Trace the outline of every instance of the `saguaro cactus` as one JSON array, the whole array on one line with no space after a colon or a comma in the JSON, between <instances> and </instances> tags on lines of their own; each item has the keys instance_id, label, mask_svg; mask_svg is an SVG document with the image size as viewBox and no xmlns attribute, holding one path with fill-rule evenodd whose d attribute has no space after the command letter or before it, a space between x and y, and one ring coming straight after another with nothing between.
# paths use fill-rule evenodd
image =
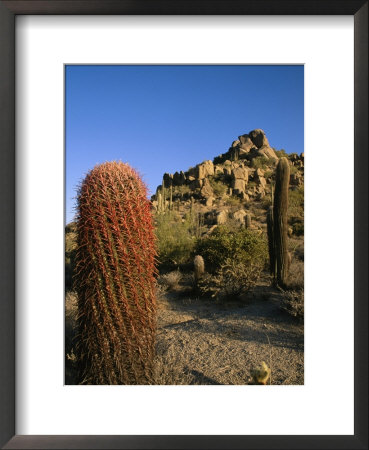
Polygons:
<instances>
[{"instance_id":1,"label":"saguaro cactus","mask_svg":"<svg viewBox=\"0 0 369 450\"><path fill-rule=\"evenodd\" d=\"M290 174L289 162L286 157L281 157L278 163L276 171L276 181L274 197L273 218L273 225L274 245L276 268L276 278L279 285L284 286L287 279L289 265L288 262L288 247L287 249L288 229L287 217L288 209L288 190Z\"/></svg>"},{"instance_id":2,"label":"saguaro cactus","mask_svg":"<svg viewBox=\"0 0 369 450\"><path fill-rule=\"evenodd\" d=\"M78 322L80 339L78 347L78 357L80 364L81 383L90 384L143 384L150 383L154 353L154 343L156 324L156 305L154 293L154 281L156 252L150 203L147 199L147 189L136 172L129 165L119 162L109 162L97 166L89 172L79 188L78 205L77 238L78 245L74 283L78 296Z\"/></svg>"},{"instance_id":3,"label":"saguaro cactus","mask_svg":"<svg viewBox=\"0 0 369 450\"><path fill-rule=\"evenodd\" d=\"M171 184L170 186L170 193L169 206L169 210L172 210L173 208L173 189Z\"/></svg>"},{"instance_id":4,"label":"saguaro cactus","mask_svg":"<svg viewBox=\"0 0 369 450\"><path fill-rule=\"evenodd\" d=\"M248 229L252 228L251 227L251 216L250 214L246 214L244 218L245 223L245 227Z\"/></svg>"},{"instance_id":5,"label":"saguaro cactus","mask_svg":"<svg viewBox=\"0 0 369 450\"><path fill-rule=\"evenodd\" d=\"M275 256L274 241L274 235L273 228L274 230L273 221L273 206L270 206L267 213L267 227L268 241L269 257L269 261L270 273L274 278L276 274Z\"/></svg>"}]
</instances>

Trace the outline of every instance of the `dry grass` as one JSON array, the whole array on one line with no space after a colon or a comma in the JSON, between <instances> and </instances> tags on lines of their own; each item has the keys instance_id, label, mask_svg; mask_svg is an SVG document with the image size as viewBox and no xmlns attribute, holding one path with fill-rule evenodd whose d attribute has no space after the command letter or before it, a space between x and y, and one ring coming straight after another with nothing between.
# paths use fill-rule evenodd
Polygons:
<instances>
[{"instance_id":1,"label":"dry grass","mask_svg":"<svg viewBox=\"0 0 369 450\"><path fill-rule=\"evenodd\" d=\"M289 273L287 283L287 289L292 290L303 290L304 288L304 262L300 260L298 260L294 258L291 263L291 265L289 269Z\"/></svg>"},{"instance_id":2,"label":"dry grass","mask_svg":"<svg viewBox=\"0 0 369 450\"><path fill-rule=\"evenodd\" d=\"M164 274L158 277L158 284L160 288L158 289L165 291L169 291L177 289L182 278L182 274L181 274L178 269L177 271L173 271L166 274Z\"/></svg>"},{"instance_id":3,"label":"dry grass","mask_svg":"<svg viewBox=\"0 0 369 450\"><path fill-rule=\"evenodd\" d=\"M153 380L153 384L158 385L187 385L194 384L194 380L189 371L183 371L183 361L181 361L181 353L177 353L173 345L168 348L159 345L157 348L157 354L154 361Z\"/></svg>"},{"instance_id":4,"label":"dry grass","mask_svg":"<svg viewBox=\"0 0 369 450\"><path fill-rule=\"evenodd\" d=\"M76 322L77 314L77 296L75 292L69 291L66 293L65 304L65 384L77 384L77 360L75 352L75 347L76 341L75 341L77 330Z\"/></svg>"},{"instance_id":5,"label":"dry grass","mask_svg":"<svg viewBox=\"0 0 369 450\"><path fill-rule=\"evenodd\" d=\"M281 304L281 308L286 312L292 316L302 321L304 317L304 294L303 289L299 291L284 291L283 298Z\"/></svg>"},{"instance_id":6,"label":"dry grass","mask_svg":"<svg viewBox=\"0 0 369 450\"><path fill-rule=\"evenodd\" d=\"M251 265L244 264L238 261L227 259L214 276L207 274L200 280L198 284L200 292L204 295L209 295L214 298L221 299L236 298L249 291L253 287L254 287L261 274L261 266L249 264Z\"/></svg>"}]
</instances>

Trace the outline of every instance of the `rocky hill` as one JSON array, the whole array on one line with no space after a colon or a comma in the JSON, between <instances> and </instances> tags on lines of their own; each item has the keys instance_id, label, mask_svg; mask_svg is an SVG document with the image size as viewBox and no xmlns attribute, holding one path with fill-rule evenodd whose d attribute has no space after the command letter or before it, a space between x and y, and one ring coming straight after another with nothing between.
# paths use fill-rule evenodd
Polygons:
<instances>
[{"instance_id":1,"label":"rocky hill","mask_svg":"<svg viewBox=\"0 0 369 450\"><path fill-rule=\"evenodd\" d=\"M290 185L290 212L289 216L290 230L290 235L294 234L299 235L303 234L303 193L304 171L304 154L299 155L295 153L287 154L282 150L277 150L270 146L269 142L263 130L257 129L240 136L232 144L226 153L217 156L212 160L205 161L185 171L178 171L173 174L164 173L162 184L157 188L156 193L151 199L153 207L158 214L171 210L177 211L183 217L190 212L195 212L200 216L204 226L205 233L221 224L230 223L265 229L265 211L271 202L273 193L275 167L280 156L287 156L291 166Z\"/></svg>"}]
</instances>

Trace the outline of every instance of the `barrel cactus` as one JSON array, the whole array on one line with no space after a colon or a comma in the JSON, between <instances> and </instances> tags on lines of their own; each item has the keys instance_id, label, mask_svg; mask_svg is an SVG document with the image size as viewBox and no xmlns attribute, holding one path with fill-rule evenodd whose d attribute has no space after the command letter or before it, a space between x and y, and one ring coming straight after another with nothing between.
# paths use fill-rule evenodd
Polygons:
<instances>
[{"instance_id":1,"label":"barrel cactus","mask_svg":"<svg viewBox=\"0 0 369 450\"><path fill-rule=\"evenodd\" d=\"M194 274L195 282L197 283L201 278L204 274L205 268L204 260L202 256L200 255L196 255L194 258Z\"/></svg>"},{"instance_id":2,"label":"barrel cactus","mask_svg":"<svg viewBox=\"0 0 369 450\"><path fill-rule=\"evenodd\" d=\"M273 224L274 246L276 269L276 275L277 283L281 286L285 286L287 279L289 266L288 245L287 247L288 233L288 225L287 221L288 215L288 192L290 173L289 161L285 157L281 157L278 163L276 171L276 181L274 197L273 218Z\"/></svg>"},{"instance_id":3,"label":"barrel cactus","mask_svg":"<svg viewBox=\"0 0 369 450\"><path fill-rule=\"evenodd\" d=\"M78 358L80 366L80 382L86 384L149 384L152 377L156 325L155 274L156 253L154 231L150 204L147 198L147 190L136 171L128 165L121 162L108 162L95 167L89 172L79 188L78 197L77 242L76 266L74 283L78 296L78 321L79 331Z\"/></svg>"}]
</instances>

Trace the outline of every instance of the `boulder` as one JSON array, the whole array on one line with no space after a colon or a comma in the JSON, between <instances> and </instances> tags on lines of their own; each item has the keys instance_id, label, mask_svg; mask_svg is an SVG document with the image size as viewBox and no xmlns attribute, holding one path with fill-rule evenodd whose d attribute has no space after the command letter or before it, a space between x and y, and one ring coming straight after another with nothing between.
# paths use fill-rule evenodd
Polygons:
<instances>
[{"instance_id":1,"label":"boulder","mask_svg":"<svg viewBox=\"0 0 369 450\"><path fill-rule=\"evenodd\" d=\"M167 188L171 186L173 182L173 175L168 173L164 173L163 178L163 183L165 188Z\"/></svg>"},{"instance_id":2,"label":"boulder","mask_svg":"<svg viewBox=\"0 0 369 450\"><path fill-rule=\"evenodd\" d=\"M233 168L231 173L232 175L232 179L241 179L247 182L248 180L248 169L244 167L241 166Z\"/></svg>"},{"instance_id":3,"label":"boulder","mask_svg":"<svg viewBox=\"0 0 369 450\"><path fill-rule=\"evenodd\" d=\"M265 178L264 177L264 172L262 169L258 168L254 173L254 179L256 183L260 185L261 185L264 189L267 183Z\"/></svg>"},{"instance_id":4,"label":"boulder","mask_svg":"<svg viewBox=\"0 0 369 450\"><path fill-rule=\"evenodd\" d=\"M242 148L242 153L248 153L255 145L248 134L246 134L239 136L240 148L241 150Z\"/></svg>"},{"instance_id":5,"label":"boulder","mask_svg":"<svg viewBox=\"0 0 369 450\"><path fill-rule=\"evenodd\" d=\"M241 199L247 201L251 200L250 199L249 195L245 192L242 192L240 195Z\"/></svg>"},{"instance_id":6,"label":"boulder","mask_svg":"<svg viewBox=\"0 0 369 450\"><path fill-rule=\"evenodd\" d=\"M244 223L244 219L247 214L247 212L245 210L241 209L239 210L234 212L233 214L233 218L242 224Z\"/></svg>"},{"instance_id":7,"label":"boulder","mask_svg":"<svg viewBox=\"0 0 369 450\"><path fill-rule=\"evenodd\" d=\"M277 161L278 159L278 157L275 152L271 147L267 146L263 146L259 148L257 152L258 156L262 156L267 158L268 159L273 159Z\"/></svg>"},{"instance_id":8,"label":"boulder","mask_svg":"<svg viewBox=\"0 0 369 450\"><path fill-rule=\"evenodd\" d=\"M288 158L290 158L288 159L292 162L296 162L295 161L299 160L299 157L297 153L291 153Z\"/></svg>"},{"instance_id":9,"label":"boulder","mask_svg":"<svg viewBox=\"0 0 369 450\"><path fill-rule=\"evenodd\" d=\"M238 194L240 194L245 191L245 188L248 181L248 169L241 166L239 167L233 168L231 172L232 180L232 189Z\"/></svg>"},{"instance_id":10,"label":"boulder","mask_svg":"<svg viewBox=\"0 0 369 450\"><path fill-rule=\"evenodd\" d=\"M211 196L207 198L206 199L205 203L206 207L212 207L213 205L214 199L215 201L214 197Z\"/></svg>"},{"instance_id":11,"label":"boulder","mask_svg":"<svg viewBox=\"0 0 369 450\"><path fill-rule=\"evenodd\" d=\"M180 173L176 172L174 173L173 178L173 185L177 186L181 186L181 185L185 184L186 178L186 177L183 171L178 172Z\"/></svg>"},{"instance_id":12,"label":"boulder","mask_svg":"<svg viewBox=\"0 0 369 450\"><path fill-rule=\"evenodd\" d=\"M259 168L257 169L256 170L254 174L254 177L259 178L259 177L263 177L265 173L263 169Z\"/></svg>"},{"instance_id":13,"label":"boulder","mask_svg":"<svg viewBox=\"0 0 369 450\"><path fill-rule=\"evenodd\" d=\"M302 177L300 173L298 172L297 172L290 175L290 185L294 186L298 186L302 184Z\"/></svg>"},{"instance_id":14,"label":"boulder","mask_svg":"<svg viewBox=\"0 0 369 450\"><path fill-rule=\"evenodd\" d=\"M255 192L257 200L260 200L264 198L266 194L263 186L260 185L255 188Z\"/></svg>"},{"instance_id":15,"label":"boulder","mask_svg":"<svg viewBox=\"0 0 369 450\"><path fill-rule=\"evenodd\" d=\"M213 197L214 193L210 183L208 179L206 177L203 181L203 185L202 185L200 193L202 197L206 198L209 197Z\"/></svg>"},{"instance_id":16,"label":"boulder","mask_svg":"<svg viewBox=\"0 0 369 450\"><path fill-rule=\"evenodd\" d=\"M268 140L265 135L264 131L260 129L256 129L248 133L248 135L254 145L258 148L265 146L269 147L269 143Z\"/></svg>"},{"instance_id":17,"label":"boulder","mask_svg":"<svg viewBox=\"0 0 369 450\"><path fill-rule=\"evenodd\" d=\"M263 177L259 177L259 180L258 181L260 185L264 188L265 188L267 183L265 178Z\"/></svg>"},{"instance_id":18,"label":"boulder","mask_svg":"<svg viewBox=\"0 0 369 450\"><path fill-rule=\"evenodd\" d=\"M227 210L223 210L219 212L218 212L216 217L217 225L221 225L226 223L228 218L228 214Z\"/></svg>"},{"instance_id":19,"label":"boulder","mask_svg":"<svg viewBox=\"0 0 369 450\"><path fill-rule=\"evenodd\" d=\"M196 178L200 179L200 180L205 178L208 176L214 175L214 166L212 161L208 160L196 166Z\"/></svg>"},{"instance_id":20,"label":"boulder","mask_svg":"<svg viewBox=\"0 0 369 450\"><path fill-rule=\"evenodd\" d=\"M195 190L202 187L203 183L203 180L199 179L194 179L194 180L190 182L189 186L191 190Z\"/></svg>"},{"instance_id":21,"label":"boulder","mask_svg":"<svg viewBox=\"0 0 369 450\"><path fill-rule=\"evenodd\" d=\"M234 179L236 180L232 180L232 183L233 193L237 195L242 193L245 192L246 185L245 180L241 179Z\"/></svg>"}]
</instances>

